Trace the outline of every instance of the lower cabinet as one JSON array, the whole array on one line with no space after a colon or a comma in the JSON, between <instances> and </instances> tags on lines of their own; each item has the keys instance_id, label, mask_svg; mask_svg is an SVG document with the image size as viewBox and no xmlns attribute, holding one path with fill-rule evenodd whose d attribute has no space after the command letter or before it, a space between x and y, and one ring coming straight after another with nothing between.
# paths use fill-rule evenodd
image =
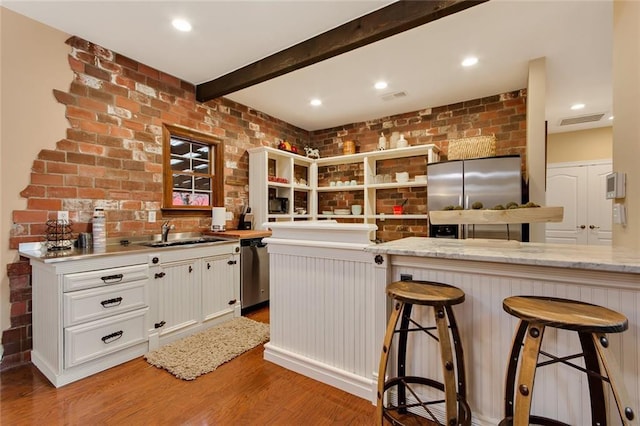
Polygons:
<instances>
[{"instance_id":1,"label":"lower cabinet","mask_svg":"<svg viewBox=\"0 0 640 426\"><path fill-rule=\"evenodd\" d=\"M33 333L32 362L57 388L140 356L169 342L231 319L241 315L240 288L239 242L232 241L224 244L152 251L144 250L127 252L126 256L118 254L78 257L53 261L30 255L32 269Z\"/></svg>"},{"instance_id":2,"label":"lower cabinet","mask_svg":"<svg viewBox=\"0 0 640 426\"><path fill-rule=\"evenodd\" d=\"M235 243L204 248L196 248L163 252L150 256L151 311L149 330L149 349L152 350L165 344L241 315L241 308L239 296L240 286L239 243Z\"/></svg>"},{"instance_id":3,"label":"lower cabinet","mask_svg":"<svg viewBox=\"0 0 640 426\"><path fill-rule=\"evenodd\" d=\"M235 313L236 306L240 305L240 299L239 294L240 290L239 281L239 254L235 254L216 256L202 259L202 297L201 301L202 317L203 323L214 321L220 317Z\"/></svg>"}]
</instances>

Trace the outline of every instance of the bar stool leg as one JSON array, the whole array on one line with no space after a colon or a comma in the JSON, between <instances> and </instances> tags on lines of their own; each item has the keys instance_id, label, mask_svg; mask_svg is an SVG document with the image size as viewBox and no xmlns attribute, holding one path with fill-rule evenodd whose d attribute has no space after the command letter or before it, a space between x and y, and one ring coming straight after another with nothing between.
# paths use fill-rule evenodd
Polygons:
<instances>
[{"instance_id":1,"label":"bar stool leg","mask_svg":"<svg viewBox=\"0 0 640 426\"><path fill-rule=\"evenodd\" d=\"M532 323L527 323L527 331L524 343L523 353L518 380L518 389L516 390L515 405L514 426L528 426L531 407L533 389L537 362L545 327L544 325Z\"/></svg>"},{"instance_id":2,"label":"bar stool leg","mask_svg":"<svg viewBox=\"0 0 640 426\"><path fill-rule=\"evenodd\" d=\"M378 379L377 402L377 406L376 425L380 426L383 422L384 402L383 397L386 378L386 369L387 365L394 333L399 316L403 309L404 302L394 301L394 307L389 320L383 344L383 351L381 357L379 366Z\"/></svg>"},{"instance_id":3,"label":"bar stool leg","mask_svg":"<svg viewBox=\"0 0 640 426\"><path fill-rule=\"evenodd\" d=\"M579 338L581 345L586 369L595 374L587 374L590 398L592 425L607 426L607 419L604 394L604 383L601 379L600 365L598 359L598 355L592 338L591 333L582 332L578 332Z\"/></svg>"},{"instance_id":4,"label":"bar stool leg","mask_svg":"<svg viewBox=\"0 0 640 426\"><path fill-rule=\"evenodd\" d=\"M592 333L593 343L597 351L603 367L608 378L612 389L619 414L624 425L639 425L638 417L631 406L629 397L620 374L620 370L615 356L607 356L609 343L605 334L599 333Z\"/></svg>"},{"instance_id":5,"label":"bar stool leg","mask_svg":"<svg viewBox=\"0 0 640 426\"><path fill-rule=\"evenodd\" d=\"M404 301L402 309L401 323L399 331L399 335L397 357L397 373L398 377L406 377L406 355L411 314L413 305ZM405 407L407 402L406 399L406 387L403 383L399 383L397 387L398 391L398 406L401 407ZM407 414L407 408L399 408L398 411L401 414Z\"/></svg>"},{"instance_id":6,"label":"bar stool leg","mask_svg":"<svg viewBox=\"0 0 640 426\"><path fill-rule=\"evenodd\" d=\"M466 401L466 376L464 362L464 356L463 349L457 324L452 308L446 305L445 309L446 311L453 340L456 359L456 368L458 384L457 385L457 390L458 396L462 401ZM463 404L459 404L458 419L464 419Z\"/></svg>"},{"instance_id":7,"label":"bar stool leg","mask_svg":"<svg viewBox=\"0 0 640 426\"><path fill-rule=\"evenodd\" d=\"M528 324L524 321L520 321L516 332L513 339L512 349L510 355L506 376L505 393L505 420L508 420L512 421L514 412L514 404L516 380L517 368L523 341L525 336ZM501 425L512 424L502 422Z\"/></svg>"},{"instance_id":8,"label":"bar stool leg","mask_svg":"<svg viewBox=\"0 0 640 426\"><path fill-rule=\"evenodd\" d=\"M446 313L443 306L434 306L433 308L440 344L440 351L443 370L444 384L445 401L447 425L457 425L457 410L456 381L453 360L453 356Z\"/></svg>"}]
</instances>

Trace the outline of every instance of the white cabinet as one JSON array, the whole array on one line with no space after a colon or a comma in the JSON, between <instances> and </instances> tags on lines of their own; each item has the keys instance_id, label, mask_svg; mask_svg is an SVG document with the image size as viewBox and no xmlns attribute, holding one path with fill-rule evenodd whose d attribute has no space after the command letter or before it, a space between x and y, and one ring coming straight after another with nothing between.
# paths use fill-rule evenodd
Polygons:
<instances>
[{"instance_id":1,"label":"white cabinet","mask_svg":"<svg viewBox=\"0 0 640 426\"><path fill-rule=\"evenodd\" d=\"M200 293L199 264L198 259L187 259L159 265L159 272L154 272L153 284L158 294L157 324L162 324L158 328L160 337L178 332L199 322L201 315L199 300Z\"/></svg>"},{"instance_id":2,"label":"white cabinet","mask_svg":"<svg viewBox=\"0 0 640 426\"><path fill-rule=\"evenodd\" d=\"M612 236L612 201L605 198L606 187L605 176L613 170L611 161L594 163L577 163L550 165L547 171L547 182L546 205L564 206L564 217L562 222L546 224L546 243L560 243L598 245L610 245Z\"/></svg>"},{"instance_id":3,"label":"white cabinet","mask_svg":"<svg viewBox=\"0 0 640 426\"><path fill-rule=\"evenodd\" d=\"M408 182L400 183L396 182L394 172L390 182L376 182L375 177L378 173L378 164L385 160L399 159L415 157L426 157L426 163L439 161L439 150L435 145L430 144L380 151L376 151L317 159L311 159L295 154L267 147L250 148L249 187L249 200L255 219L256 229L266 229L265 223L269 221L287 221L309 219L354 219L367 223L374 223L378 219L427 219L425 194L425 211L417 214L407 214L393 215L390 206L388 212L377 211L378 191L408 188L426 188L427 182L416 182L412 176ZM361 215L343 214L325 214L319 206L319 197L329 196L337 199L346 193L353 194L355 198L362 201L363 208ZM327 180L319 178L319 172L342 166L357 169L361 172L354 185L331 186ZM277 200L272 205L277 208L279 199L287 200L286 212L276 213L270 207L270 200ZM307 210L305 214L295 213L298 207ZM346 179L350 184L352 179Z\"/></svg>"},{"instance_id":4,"label":"white cabinet","mask_svg":"<svg viewBox=\"0 0 640 426\"><path fill-rule=\"evenodd\" d=\"M154 250L136 249L95 256L87 255L47 259L29 252L20 252L30 258L32 267L33 339L32 362L57 387L67 384L143 355L149 351L178 338L184 337L240 315L239 241L230 241L221 244Z\"/></svg>"},{"instance_id":5,"label":"white cabinet","mask_svg":"<svg viewBox=\"0 0 640 426\"><path fill-rule=\"evenodd\" d=\"M148 348L149 282L149 270L145 255L131 255L48 263L32 261L33 341L32 362L57 387L106 369L144 354Z\"/></svg>"},{"instance_id":6,"label":"white cabinet","mask_svg":"<svg viewBox=\"0 0 640 426\"><path fill-rule=\"evenodd\" d=\"M167 343L205 329L230 319L240 316L241 310L239 295L240 289L239 266L239 242L232 241L226 244L162 251L149 256L151 267L151 312L149 324L149 349L152 350Z\"/></svg>"},{"instance_id":7,"label":"white cabinet","mask_svg":"<svg viewBox=\"0 0 640 426\"><path fill-rule=\"evenodd\" d=\"M202 260L202 296L201 305L203 322L213 321L221 316L234 313L235 308L240 300L239 289L239 254L235 253L231 254L209 257Z\"/></svg>"}]
</instances>

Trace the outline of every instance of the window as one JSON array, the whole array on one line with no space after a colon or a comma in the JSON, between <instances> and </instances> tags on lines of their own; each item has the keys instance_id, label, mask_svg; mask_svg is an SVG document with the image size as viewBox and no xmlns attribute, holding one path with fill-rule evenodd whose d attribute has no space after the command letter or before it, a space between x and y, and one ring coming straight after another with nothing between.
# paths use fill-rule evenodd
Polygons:
<instances>
[{"instance_id":1,"label":"window","mask_svg":"<svg viewBox=\"0 0 640 426\"><path fill-rule=\"evenodd\" d=\"M221 140L212 136L200 133L188 129L164 124L163 133L163 174L164 184L163 209L186 211L205 211L210 212L211 207L224 206L223 144Z\"/></svg>"}]
</instances>

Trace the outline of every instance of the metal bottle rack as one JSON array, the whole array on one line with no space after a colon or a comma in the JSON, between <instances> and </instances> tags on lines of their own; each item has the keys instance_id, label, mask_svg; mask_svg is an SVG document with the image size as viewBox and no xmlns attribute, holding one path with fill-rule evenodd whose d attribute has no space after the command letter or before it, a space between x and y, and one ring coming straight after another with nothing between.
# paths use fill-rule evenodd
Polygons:
<instances>
[{"instance_id":1,"label":"metal bottle rack","mask_svg":"<svg viewBox=\"0 0 640 426\"><path fill-rule=\"evenodd\" d=\"M66 220L48 220L46 223L47 229L45 239L46 246L48 251L72 249L73 244L73 234L71 228L73 222Z\"/></svg>"}]
</instances>

